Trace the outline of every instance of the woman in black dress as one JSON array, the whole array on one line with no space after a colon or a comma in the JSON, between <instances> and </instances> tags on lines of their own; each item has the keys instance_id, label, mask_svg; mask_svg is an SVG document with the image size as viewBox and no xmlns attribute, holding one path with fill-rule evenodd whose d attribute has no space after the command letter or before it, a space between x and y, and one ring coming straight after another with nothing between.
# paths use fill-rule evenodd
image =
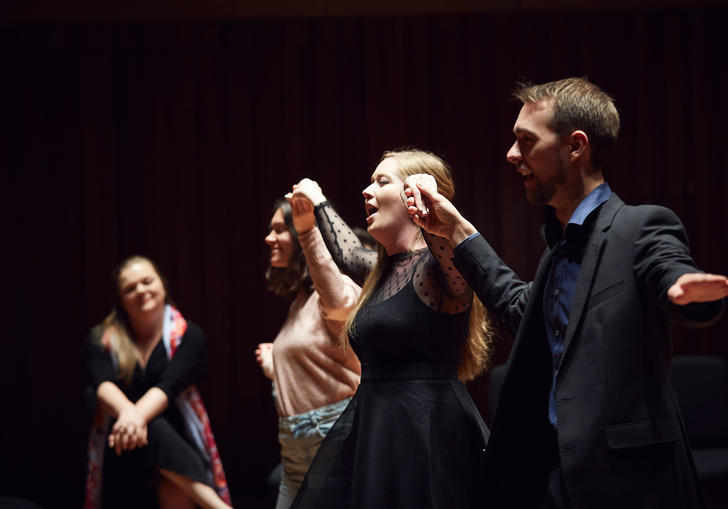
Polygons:
<instances>
[{"instance_id":1,"label":"woman in black dress","mask_svg":"<svg viewBox=\"0 0 728 509\"><path fill-rule=\"evenodd\" d=\"M362 382L353 399L329 433L312 464L293 507L297 508L426 508L469 508L483 504L479 493L481 466L489 432L462 382L482 373L487 358L489 332L483 309L452 263L452 249L444 239L426 234L412 222L406 209L404 189L418 185L435 186L440 193L450 197L455 193L449 170L444 162L432 154L416 150L387 152L373 173L370 185L363 191L368 230L378 243L378 257L361 247L355 235L326 202L314 182L307 180L294 187L294 192L308 197L315 203L320 228L333 255L349 274L369 272L357 307L348 324L348 340L362 362Z\"/></svg>"},{"instance_id":2,"label":"woman in black dress","mask_svg":"<svg viewBox=\"0 0 728 509\"><path fill-rule=\"evenodd\" d=\"M89 443L89 461L85 508L119 508L166 507L182 508L186 507L229 508L230 498L222 466L202 401L194 384L204 365L204 334L200 328L185 319L169 302L166 285L155 265L147 258L134 256L125 260L114 273L117 293L116 305L105 320L91 331L88 346L88 367L96 398L96 415Z\"/></svg>"}]
</instances>

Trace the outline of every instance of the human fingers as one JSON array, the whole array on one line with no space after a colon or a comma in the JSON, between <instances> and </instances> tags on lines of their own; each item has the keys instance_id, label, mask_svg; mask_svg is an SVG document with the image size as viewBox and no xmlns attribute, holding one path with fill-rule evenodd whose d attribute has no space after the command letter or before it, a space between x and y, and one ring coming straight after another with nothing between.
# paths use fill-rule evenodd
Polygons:
<instances>
[{"instance_id":1,"label":"human fingers","mask_svg":"<svg viewBox=\"0 0 728 509\"><path fill-rule=\"evenodd\" d=\"M415 217L414 216L419 214L419 210L414 204L414 198L408 198L406 205L407 211L410 216L411 217Z\"/></svg>"},{"instance_id":2,"label":"human fingers","mask_svg":"<svg viewBox=\"0 0 728 509\"><path fill-rule=\"evenodd\" d=\"M298 212L298 204L300 200L293 194L291 193L290 199L287 194L287 197L291 210L291 213L295 216Z\"/></svg>"},{"instance_id":3,"label":"human fingers","mask_svg":"<svg viewBox=\"0 0 728 509\"><path fill-rule=\"evenodd\" d=\"M406 197L405 206L410 217L414 218L415 215L419 213L419 211L415 205L415 200L413 196L411 196L411 191L412 190L408 189L406 190L410 196Z\"/></svg>"},{"instance_id":4,"label":"human fingers","mask_svg":"<svg viewBox=\"0 0 728 509\"><path fill-rule=\"evenodd\" d=\"M668 296L669 300L675 304L681 305L683 302L683 298L685 294L680 284L673 284L668 290Z\"/></svg>"},{"instance_id":5,"label":"human fingers","mask_svg":"<svg viewBox=\"0 0 728 509\"><path fill-rule=\"evenodd\" d=\"M305 196L298 196L294 193L291 203L292 210L295 208L294 214L298 216L309 215L313 213L314 207L313 203Z\"/></svg>"},{"instance_id":6,"label":"human fingers","mask_svg":"<svg viewBox=\"0 0 728 509\"><path fill-rule=\"evenodd\" d=\"M313 205L310 199L305 195L295 192L294 192L292 196L291 203L292 208L295 207L298 214L306 213L313 210Z\"/></svg>"},{"instance_id":7,"label":"human fingers","mask_svg":"<svg viewBox=\"0 0 728 509\"><path fill-rule=\"evenodd\" d=\"M410 185L412 188L415 185L426 188L431 192L437 191L437 185L436 181L432 175L426 174L416 174L407 178L412 182Z\"/></svg>"},{"instance_id":8,"label":"human fingers","mask_svg":"<svg viewBox=\"0 0 728 509\"><path fill-rule=\"evenodd\" d=\"M425 208L422 199L422 195L417 184L418 180L416 175L406 178L404 184L404 192L406 197L405 201L408 207L410 206L410 197L413 201L412 205L424 216Z\"/></svg>"},{"instance_id":9,"label":"human fingers","mask_svg":"<svg viewBox=\"0 0 728 509\"><path fill-rule=\"evenodd\" d=\"M417 183L417 189L421 197L421 200L427 200L434 203L436 199L437 189L433 189L428 186L421 183Z\"/></svg>"},{"instance_id":10,"label":"human fingers","mask_svg":"<svg viewBox=\"0 0 728 509\"><path fill-rule=\"evenodd\" d=\"M290 200L292 213L293 226L298 233L301 234L308 232L315 226L314 206L308 198L298 198L294 195L293 199Z\"/></svg>"},{"instance_id":11,"label":"human fingers","mask_svg":"<svg viewBox=\"0 0 728 509\"><path fill-rule=\"evenodd\" d=\"M137 423L130 421L126 423L120 433L120 438L121 448L124 450L128 450L132 449L136 439L138 427Z\"/></svg>"},{"instance_id":12,"label":"human fingers","mask_svg":"<svg viewBox=\"0 0 728 509\"><path fill-rule=\"evenodd\" d=\"M707 284L712 284L718 287L724 286L728 287L728 277L722 275L714 274L693 274L691 278L692 282Z\"/></svg>"},{"instance_id":13,"label":"human fingers","mask_svg":"<svg viewBox=\"0 0 728 509\"><path fill-rule=\"evenodd\" d=\"M421 228L425 229L426 231L429 223L429 217L422 217L419 212L415 208L415 213L410 213L410 216L414 224ZM415 207L410 207L413 208Z\"/></svg>"},{"instance_id":14,"label":"human fingers","mask_svg":"<svg viewBox=\"0 0 728 509\"><path fill-rule=\"evenodd\" d=\"M121 444L120 436L117 434L115 438L114 445L113 447L116 454L120 455L122 451Z\"/></svg>"},{"instance_id":15,"label":"human fingers","mask_svg":"<svg viewBox=\"0 0 728 509\"><path fill-rule=\"evenodd\" d=\"M134 437L130 437L124 449L124 451L129 451L134 450L137 446L136 440Z\"/></svg>"},{"instance_id":16,"label":"human fingers","mask_svg":"<svg viewBox=\"0 0 728 509\"><path fill-rule=\"evenodd\" d=\"M119 442L122 436L126 431L126 424L120 419L114 423L112 427L110 436L114 436L115 442Z\"/></svg>"},{"instance_id":17,"label":"human fingers","mask_svg":"<svg viewBox=\"0 0 728 509\"><path fill-rule=\"evenodd\" d=\"M121 435L120 444L120 448L123 450L127 450L128 448L129 443L130 439L130 435L128 433L124 433Z\"/></svg>"},{"instance_id":18,"label":"human fingers","mask_svg":"<svg viewBox=\"0 0 728 509\"><path fill-rule=\"evenodd\" d=\"M128 449L126 450L132 450L143 446L144 442L141 431L141 427L136 427L134 434L130 436L129 440Z\"/></svg>"},{"instance_id":19,"label":"human fingers","mask_svg":"<svg viewBox=\"0 0 728 509\"><path fill-rule=\"evenodd\" d=\"M677 280L668 290L668 297L671 302L677 305L684 305L693 302L706 302L718 300L728 296L728 279L724 276L712 274L692 273L680 276Z\"/></svg>"},{"instance_id":20,"label":"human fingers","mask_svg":"<svg viewBox=\"0 0 728 509\"><path fill-rule=\"evenodd\" d=\"M140 437L141 445L147 445L148 443L148 428L145 424L145 426L140 427L139 433Z\"/></svg>"},{"instance_id":21,"label":"human fingers","mask_svg":"<svg viewBox=\"0 0 728 509\"><path fill-rule=\"evenodd\" d=\"M437 184L433 176L429 175L420 175L416 182L416 186L420 194L420 199L422 203L422 211L425 216L431 212L430 207L433 197L438 194Z\"/></svg>"},{"instance_id":22,"label":"human fingers","mask_svg":"<svg viewBox=\"0 0 728 509\"><path fill-rule=\"evenodd\" d=\"M299 188L298 189L294 189L290 194L291 196L290 200L293 200L299 202L309 202L311 201L308 195Z\"/></svg>"},{"instance_id":23,"label":"human fingers","mask_svg":"<svg viewBox=\"0 0 728 509\"><path fill-rule=\"evenodd\" d=\"M325 197L320 186L316 181L309 178L303 178L294 188L295 191L303 195L315 205L325 201Z\"/></svg>"},{"instance_id":24,"label":"human fingers","mask_svg":"<svg viewBox=\"0 0 728 509\"><path fill-rule=\"evenodd\" d=\"M718 281L705 281L688 284L683 287L685 293L689 298L689 302L707 302L719 300L727 296L728 296L728 286Z\"/></svg>"}]
</instances>

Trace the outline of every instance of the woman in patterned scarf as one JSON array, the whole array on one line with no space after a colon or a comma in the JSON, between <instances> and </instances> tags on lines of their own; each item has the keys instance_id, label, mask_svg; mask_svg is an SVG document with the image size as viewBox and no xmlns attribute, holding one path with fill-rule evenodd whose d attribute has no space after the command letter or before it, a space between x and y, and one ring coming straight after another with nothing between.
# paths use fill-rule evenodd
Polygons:
<instances>
[{"instance_id":1,"label":"woman in patterned scarf","mask_svg":"<svg viewBox=\"0 0 728 509\"><path fill-rule=\"evenodd\" d=\"M186 321L170 302L165 281L151 259L133 255L121 263L114 273L116 301L111 313L91 331L88 346L88 367L97 402L95 418L89 442L89 465L85 508L148 507L184 507L227 508L231 502L222 466L206 412L194 383L199 377L205 364L203 331L193 323Z\"/></svg>"}]
</instances>

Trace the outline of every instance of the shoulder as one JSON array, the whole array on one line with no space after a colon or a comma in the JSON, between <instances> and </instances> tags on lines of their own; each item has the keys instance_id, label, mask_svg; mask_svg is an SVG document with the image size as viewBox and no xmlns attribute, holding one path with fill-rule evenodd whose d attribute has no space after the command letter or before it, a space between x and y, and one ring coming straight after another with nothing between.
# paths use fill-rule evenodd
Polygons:
<instances>
[{"instance_id":1,"label":"shoulder","mask_svg":"<svg viewBox=\"0 0 728 509\"><path fill-rule=\"evenodd\" d=\"M624 215L631 218L640 217L650 218L651 217L670 217L677 218L677 214L670 209L664 206L648 204L636 205L629 205L625 204L619 211L619 215Z\"/></svg>"},{"instance_id":2,"label":"shoulder","mask_svg":"<svg viewBox=\"0 0 728 509\"><path fill-rule=\"evenodd\" d=\"M658 205L623 205L616 213L614 219L614 223L621 227L630 227L640 229L657 227L661 226L683 228L682 223L677 214L669 208Z\"/></svg>"},{"instance_id":3,"label":"shoulder","mask_svg":"<svg viewBox=\"0 0 728 509\"><path fill-rule=\"evenodd\" d=\"M104 359L109 360L109 356L112 355L113 349L111 327L100 324L93 327L88 333L86 338L85 347L86 355L90 358Z\"/></svg>"},{"instance_id":4,"label":"shoulder","mask_svg":"<svg viewBox=\"0 0 728 509\"><path fill-rule=\"evenodd\" d=\"M205 334L202 328L190 320L186 320L187 324L187 328L183 336L184 340L191 339L201 341L205 341Z\"/></svg>"},{"instance_id":5,"label":"shoulder","mask_svg":"<svg viewBox=\"0 0 728 509\"><path fill-rule=\"evenodd\" d=\"M104 332L105 327L101 325L96 325L89 330L86 336L86 343L100 343L100 340Z\"/></svg>"},{"instance_id":6,"label":"shoulder","mask_svg":"<svg viewBox=\"0 0 728 509\"><path fill-rule=\"evenodd\" d=\"M112 338L117 331L117 329L113 326L102 324L98 324L92 328L87 335L87 343L92 346L101 348L105 350L110 351L113 345Z\"/></svg>"},{"instance_id":7,"label":"shoulder","mask_svg":"<svg viewBox=\"0 0 728 509\"><path fill-rule=\"evenodd\" d=\"M686 252L689 248L689 242L687 232L682 222L675 212L665 207L657 205L644 205L632 206L624 205L614 217L611 229L608 235L625 243L630 243L640 252L657 248L661 250L668 249L674 251Z\"/></svg>"}]
</instances>

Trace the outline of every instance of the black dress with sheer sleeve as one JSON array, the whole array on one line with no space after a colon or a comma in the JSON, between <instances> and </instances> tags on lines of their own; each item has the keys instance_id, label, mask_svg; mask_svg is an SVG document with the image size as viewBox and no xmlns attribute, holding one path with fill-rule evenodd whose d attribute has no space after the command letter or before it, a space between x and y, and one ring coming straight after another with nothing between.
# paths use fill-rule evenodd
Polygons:
<instances>
[{"instance_id":1,"label":"black dress with sheer sleeve","mask_svg":"<svg viewBox=\"0 0 728 509\"><path fill-rule=\"evenodd\" d=\"M467 337L472 292L452 267L451 251L436 239L428 239L429 248L388 257L385 272L369 300L356 315L350 341L362 364L362 382L351 402L325 438L310 468L294 504L294 508L465 508L481 506L482 465L489 431L464 385L457 377L461 349ZM347 252L350 261L365 253L341 244L346 232L334 225L334 231L338 236L340 253Z\"/></svg>"}]
</instances>

